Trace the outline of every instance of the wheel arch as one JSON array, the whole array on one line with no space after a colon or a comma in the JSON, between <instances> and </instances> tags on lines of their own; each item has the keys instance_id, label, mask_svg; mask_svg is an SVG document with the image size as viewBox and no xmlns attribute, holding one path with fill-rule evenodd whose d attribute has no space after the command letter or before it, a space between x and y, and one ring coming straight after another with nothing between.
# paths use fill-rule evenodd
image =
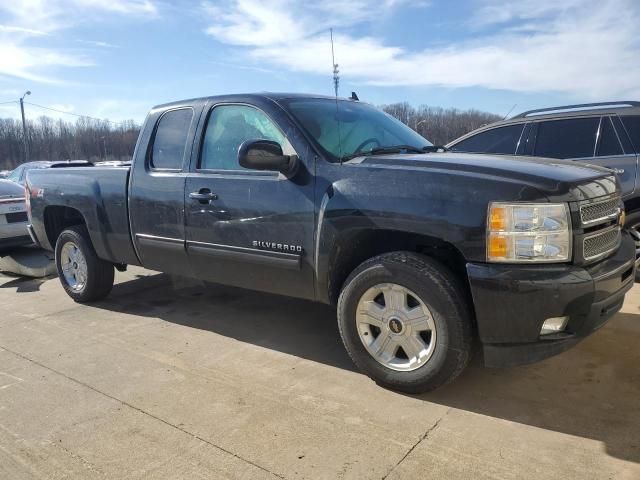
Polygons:
<instances>
[{"instance_id":1,"label":"wheel arch","mask_svg":"<svg viewBox=\"0 0 640 480\"><path fill-rule=\"evenodd\" d=\"M468 294L471 309L473 309L466 270L466 261L460 250L450 243L441 239L427 235L388 229L370 228L372 229L361 229L343 234L333 245L330 251L327 265L329 265L326 280L326 302L335 305L345 282L352 271L365 261L378 255L395 251L406 251L423 254L440 262L450 270Z\"/></svg>"},{"instance_id":2,"label":"wheel arch","mask_svg":"<svg viewBox=\"0 0 640 480\"><path fill-rule=\"evenodd\" d=\"M625 210L627 215L640 211L640 197L633 197L629 199L624 201Z\"/></svg>"},{"instance_id":3,"label":"wheel arch","mask_svg":"<svg viewBox=\"0 0 640 480\"><path fill-rule=\"evenodd\" d=\"M47 240L52 248L55 248L57 239L62 232L69 227L77 225L87 225L86 220L80 211L72 207L56 205L50 205L45 207L43 214L45 232Z\"/></svg>"}]
</instances>

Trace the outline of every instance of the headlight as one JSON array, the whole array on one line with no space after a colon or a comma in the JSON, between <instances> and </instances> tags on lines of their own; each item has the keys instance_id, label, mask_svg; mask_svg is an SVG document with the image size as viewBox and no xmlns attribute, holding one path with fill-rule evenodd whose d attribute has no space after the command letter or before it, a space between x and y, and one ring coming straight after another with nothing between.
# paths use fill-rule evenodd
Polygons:
<instances>
[{"instance_id":1,"label":"headlight","mask_svg":"<svg viewBox=\"0 0 640 480\"><path fill-rule=\"evenodd\" d=\"M511 203L491 202L489 206L487 221L487 261L492 262L518 263L525 262L565 262L570 260L571 256L572 238L569 212L567 204L534 203Z\"/></svg>"}]
</instances>

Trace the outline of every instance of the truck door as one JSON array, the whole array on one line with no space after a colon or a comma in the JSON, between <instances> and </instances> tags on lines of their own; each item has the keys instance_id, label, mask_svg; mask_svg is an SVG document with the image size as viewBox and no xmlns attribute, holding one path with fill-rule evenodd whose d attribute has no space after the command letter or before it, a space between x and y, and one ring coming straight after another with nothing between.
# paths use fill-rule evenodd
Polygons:
<instances>
[{"instance_id":1,"label":"truck door","mask_svg":"<svg viewBox=\"0 0 640 480\"><path fill-rule=\"evenodd\" d=\"M191 169L186 179L185 198L186 226L186 244L192 270L199 278L215 282L305 298L314 298L313 265L314 226L313 171L314 156L308 153L308 146L287 117L277 106L266 104L260 107L246 104L218 103L209 108L196 134L201 140L197 154L193 155ZM237 156L238 148L245 140L266 139L279 142L285 154L299 154L299 170L290 179L278 172L257 171L245 169L239 165Z\"/></svg>"},{"instance_id":2,"label":"truck door","mask_svg":"<svg viewBox=\"0 0 640 480\"><path fill-rule=\"evenodd\" d=\"M185 245L184 191L186 174L184 170L188 164L198 113L192 106L179 106L148 117L138 145L149 147L136 152L130 180L129 201L131 229L136 250L144 267L170 273L190 275Z\"/></svg>"}]
</instances>

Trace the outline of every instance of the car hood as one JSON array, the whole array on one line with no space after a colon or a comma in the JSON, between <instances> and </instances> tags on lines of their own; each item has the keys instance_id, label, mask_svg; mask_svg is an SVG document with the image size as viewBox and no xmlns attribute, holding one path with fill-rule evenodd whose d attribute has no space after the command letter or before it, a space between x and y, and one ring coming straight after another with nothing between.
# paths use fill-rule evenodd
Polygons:
<instances>
[{"instance_id":1,"label":"car hood","mask_svg":"<svg viewBox=\"0 0 640 480\"><path fill-rule=\"evenodd\" d=\"M589 164L545 158L445 152L446 153L402 154L359 157L357 164L393 168L428 170L468 176L474 178L491 177L524 184L536 188L550 198L571 193L573 198L577 200L596 197L617 192L618 186L615 174L609 169Z\"/></svg>"}]
</instances>

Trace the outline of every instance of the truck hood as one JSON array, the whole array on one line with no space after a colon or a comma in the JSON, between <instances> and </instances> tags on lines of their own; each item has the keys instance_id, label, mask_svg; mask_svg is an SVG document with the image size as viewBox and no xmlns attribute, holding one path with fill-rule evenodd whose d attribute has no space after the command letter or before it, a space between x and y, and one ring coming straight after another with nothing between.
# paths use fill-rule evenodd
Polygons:
<instances>
[{"instance_id":1,"label":"truck hood","mask_svg":"<svg viewBox=\"0 0 640 480\"><path fill-rule=\"evenodd\" d=\"M550 198L558 199L569 194L571 200L580 200L615 193L619 188L613 171L605 168L589 164L545 158L445 152L446 153L401 154L360 157L360 163L366 165L393 168L428 170L468 176L479 180L483 177L499 178L536 188L543 194Z\"/></svg>"}]
</instances>

